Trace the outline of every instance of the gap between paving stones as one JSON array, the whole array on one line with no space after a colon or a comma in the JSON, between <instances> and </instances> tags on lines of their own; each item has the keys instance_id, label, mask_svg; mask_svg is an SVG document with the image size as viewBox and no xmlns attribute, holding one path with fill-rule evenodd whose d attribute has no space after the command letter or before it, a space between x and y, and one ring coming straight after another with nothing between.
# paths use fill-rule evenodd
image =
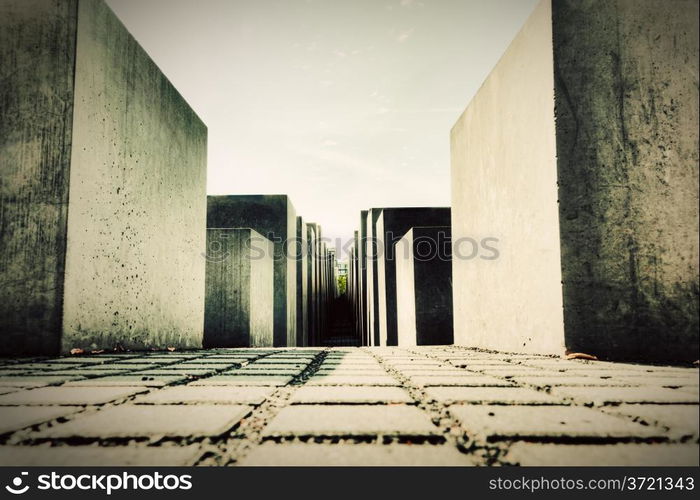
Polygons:
<instances>
[{"instance_id":1,"label":"gap between paving stones","mask_svg":"<svg viewBox=\"0 0 700 500\"><path fill-rule=\"evenodd\" d=\"M316 373L331 349L330 347L318 352L302 372L296 375L286 385L279 387L258 406L254 408L250 414L238 423L232 432L224 439L203 447L199 460L194 464L198 466L220 466L233 465L242 459L255 447L261 444L264 439L263 432L268 423L288 404L293 394L297 389L305 384L308 379Z\"/></svg>"},{"instance_id":2,"label":"gap between paving stones","mask_svg":"<svg viewBox=\"0 0 700 500\"><path fill-rule=\"evenodd\" d=\"M445 444L454 446L460 452L473 456L475 465L487 465L488 457L479 454L479 451L462 431L458 421L452 417L446 405L436 401L432 401L423 388L414 383L401 372L386 362L381 356L369 349L362 349L367 352L392 376L397 379L415 402L416 406L427 413L432 421L442 432ZM421 353L416 353L406 349L405 352L419 356L428 357ZM443 360L436 359L442 365L446 364Z\"/></svg>"},{"instance_id":3,"label":"gap between paving stones","mask_svg":"<svg viewBox=\"0 0 700 500\"><path fill-rule=\"evenodd\" d=\"M164 442L172 442L183 444L198 443L217 438L205 436L173 437L168 436L95 438L91 437L49 438L33 437L33 433L48 428L68 422L76 418L96 413L110 407L122 405L144 395L171 387L186 385L192 382L205 379L219 374L223 371L233 369L229 368L214 369L211 373L204 375L194 375L183 378L158 387L151 387L143 386L144 391L132 395L128 397L100 404L88 405L52 405L60 407L76 407L76 411L72 413L0 435L0 445L11 445L32 446L47 443L54 445L78 446L96 443L101 446L125 445L136 442L154 444ZM238 369L271 355L283 352L274 350L264 353L257 353L255 358L233 363ZM28 391L48 387L60 387L64 382L54 384L48 384L37 387L22 388L21 390ZM190 360L207 358L208 353L204 352L200 355L186 358ZM97 375L93 377L87 376L82 379L97 379L111 375ZM129 359L142 358L150 358L148 355L129 356ZM7 407L17 407L23 405L7 405ZM237 428L235 426L226 433L229 433ZM137 372L142 370L137 370L131 375L139 375ZM99 390L99 385L93 387ZM59 359L73 359L68 357ZM114 361L111 359L104 362Z\"/></svg>"}]
</instances>

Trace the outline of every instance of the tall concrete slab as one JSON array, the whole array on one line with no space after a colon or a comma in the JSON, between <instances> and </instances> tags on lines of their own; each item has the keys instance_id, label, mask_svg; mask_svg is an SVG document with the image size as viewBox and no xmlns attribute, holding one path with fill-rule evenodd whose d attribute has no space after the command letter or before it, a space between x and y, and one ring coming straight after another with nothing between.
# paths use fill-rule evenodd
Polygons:
<instances>
[{"instance_id":1,"label":"tall concrete slab","mask_svg":"<svg viewBox=\"0 0 700 500\"><path fill-rule=\"evenodd\" d=\"M204 306L204 261L201 255L205 247L206 127L102 0L58 1L8 0L0 4L0 34L3 75L0 162L2 173L2 264L3 296L0 319L4 336L0 352L8 354L53 354L71 349L201 347Z\"/></svg>"},{"instance_id":2,"label":"tall concrete slab","mask_svg":"<svg viewBox=\"0 0 700 500\"><path fill-rule=\"evenodd\" d=\"M412 227L395 246L396 262L398 337L398 346L439 345L449 345L453 343L451 232L449 225L440 227Z\"/></svg>"},{"instance_id":3,"label":"tall concrete slab","mask_svg":"<svg viewBox=\"0 0 700 500\"><path fill-rule=\"evenodd\" d=\"M377 248L377 257L376 261L377 273L377 299L378 307L377 311L379 340L379 345L386 346L396 346L398 341L398 327L396 303L396 266L395 245L406 233L411 227L422 226L450 226L450 208L444 207L403 207L401 208L383 208L376 222Z\"/></svg>"},{"instance_id":4,"label":"tall concrete slab","mask_svg":"<svg viewBox=\"0 0 700 500\"><path fill-rule=\"evenodd\" d=\"M204 338L204 346L208 348L223 347L269 347L273 346L274 308L274 243L253 230L246 228L208 228L207 233L207 251Z\"/></svg>"},{"instance_id":5,"label":"tall concrete slab","mask_svg":"<svg viewBox=\"0 0 700 500\"><path fill-rule=\"evenodd\" d=\"M314 346L318 346L318 333L319 327L317 319L317 307L318 285L316 277L317 276L316 237L316 224L312 223L306 223L306 233L307 237L306 241L307 259L307 288L308 292L307 297L308 322L309 334L309 345Z\"/></svg>"},{"instance_id":6,"label":"tall concrete slab","mask_svg":"<svg viewBox=\"0 0 700 500\"><path fill-rule=\"evenodd\" d=\"M367 288L367 257L366 250L367 230L368 210L362 210L360 214L360 223L358 247L359 274L358 281L360 306L360 335L361 341L360 345L369 345L368 333Z\"/></svg>"},{"instance_id":7,"label":"tall concrete slab","mask_svg":"<svg viewBox=\"0 0 700 500\"><path fill-rule=\"evenodd\" d=\"M307 226L302 217L297 215L296 236L296 253L297 265L296 269L297 277L297 289L296 293L297 307L296 315L297 319L297 346L309 346L308 307L308 260Z\"/></svg>"},{"instance_id":8,"label":"tall concrete slab","mask_svg":"<svg viewBox=\"0 0 700 500\"><path fill-rule=\"evenodd\" d=\"M286 195L224 195L220 196L208 196L207 227L250 227L273 242L275 246L274 271L275 282L274 315L274 346L279 347L288 347L295 346L297 342L296 329L297 323L296 319L297 303L296 297L297 285L296 235L297 219L294 207Z\"/></svg>"},{"instance_id":9,"label":"tall concrete slab","mask_svg":"<svg viewBox=\"0 0 700 500\"><path fill-rule=\"evenodd\" d=\"M452 130L453 240L498 238L498 258L453 259L456 343L513 351L561 354L566 350L587 352L600 358L667 361L697 360L698 347L698 4L695 0L595 1L544 0L540 3Z\"/></svg>"},{"instance_id":10,"label":"tall concrete slab","mask_svg":"<svg viewBox=\"0 0 700 500\"><path fill-rule=\"evenodd\" d=\"M368 237L366 242L367 264L367 292L368 314L367 322L368 326L368 345L375 346L380 345L379 328L379 320L378 311L379 307L377 258L378 250L376 224L382 210L378 208L369 209L367 220Z\"/></svg>"}]
</instances>

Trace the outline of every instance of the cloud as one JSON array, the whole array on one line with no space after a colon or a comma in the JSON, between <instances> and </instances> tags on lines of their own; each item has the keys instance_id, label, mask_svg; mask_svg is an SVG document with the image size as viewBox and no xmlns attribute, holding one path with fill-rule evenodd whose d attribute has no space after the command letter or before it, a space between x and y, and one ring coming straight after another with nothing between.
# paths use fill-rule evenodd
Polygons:
<instances>
[{"instance_id":1,"label":"cloud","mask_svg":"<svg viewBox=\"0 0 700 500\"><path fill-rule=\"evenodd\" d=\"M406 30L402 30L396 37L396 41L399 43L403 43L408 40L413 33L415 28L411 28Z\"/></svg>"}]
</instances>

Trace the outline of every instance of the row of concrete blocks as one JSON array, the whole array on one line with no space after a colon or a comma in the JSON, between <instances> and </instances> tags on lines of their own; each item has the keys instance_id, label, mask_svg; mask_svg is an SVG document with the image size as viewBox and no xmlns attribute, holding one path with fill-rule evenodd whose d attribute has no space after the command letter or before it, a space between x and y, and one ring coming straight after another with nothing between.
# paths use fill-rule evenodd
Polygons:
<instances>
[{"instance_id":1,"label":"row of concrete blocks","mask_svg":"<svg viewBox=\"0 0 700 500\"><path fill-rule=\"evenodd\" d=\"M320 345L326 328L329 304L336 294L335 253L323 242L321 226L297 216L293 205L286 195L231 195L208 197L204 346L209 347L251 347Z\"/></svg>"},{"instance_id":2,"label":"row of concrete blocks","mask_svg":"<svg viewBox=\"0 0 700 500\"><path fill-rule=\"evenodd\" d=\"M297 259L264 264L239 251L218 267L206 244L208 226L210 243L221 241L229 228L249 228L233 232L228 244L235 246L251 238L251 228L266 237L320 237L320 226L299 220L286 197L212 197L207 210L206 179L207 128L102 0L3 0L0 4L0 58L3 70L0 117L0 330L2 355L54 354L74 350L201 348L204 340L205 294L224 308L209 318L208 345L246 345L233 328L227 335L220 328L246 323L253 344L291 346L318 342L326 320L325 306L333 292L333 257L319 241L312 252ZM218 279L225 287L217 291L205 286L205 267L210 266L212 283ZM223 304L223 297L234 290L237 278L239 302ZM250 206L250 216L235 211L233 207ZM271 239L275 256L282 245ZM243 274L254 277L245 289Z\"/></svg>"},{"instance_id":3,"label":"row of concrete blocks","mask_svg":"<svg viewBox=\"0 0 700 500\"><path fill-rule=\"evenodd\" d=\"M374 208L361 212L360 229L356 231L349 251L348 296L352 306L356 336L362 345L376 346L397 345L404 346L453 344L453 330L451 271L451 248L450 207L402 207L398 208Z\"/></svg>"},{"instance_id":4,"label":"row of concrete blocks","mask_svg":"<svg viewBox=\"0 0 700 500\"><path fill-rule=\"evenodd\" d=\"M694 0L593 0L542 0L451 130L452 217L452 271L454 342L461 345L505 351L559 355L576 352L613 360L694 361L699 358L698 179L698 2ZM406 289L393 290L395 268L365 255L360 243L353 254L356 278L352 293L359 333L367 344L396 344L402 337L396 334L395 302L408 293ZM388 209L363 212L357 241L382 232ZM427 225L417 217L402 227Z\"/></svg>"}]
</instances>

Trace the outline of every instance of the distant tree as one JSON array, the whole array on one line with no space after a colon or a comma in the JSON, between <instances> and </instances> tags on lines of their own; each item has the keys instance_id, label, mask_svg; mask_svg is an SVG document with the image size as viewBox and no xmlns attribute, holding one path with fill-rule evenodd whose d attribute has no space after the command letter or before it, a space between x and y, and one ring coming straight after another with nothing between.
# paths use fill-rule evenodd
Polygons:
<instances>
[{"instance_id":1,"label":"distant tree","mask_svg":"<svg viewBox=\"0 0 700 500\"><path fill-rule=\"evenodd\" d=\"M339 295L344 295L346 294L347 286L347 275L340 275L337 280L338 286L338 291Z\"/></svg>"}]
</instances>

